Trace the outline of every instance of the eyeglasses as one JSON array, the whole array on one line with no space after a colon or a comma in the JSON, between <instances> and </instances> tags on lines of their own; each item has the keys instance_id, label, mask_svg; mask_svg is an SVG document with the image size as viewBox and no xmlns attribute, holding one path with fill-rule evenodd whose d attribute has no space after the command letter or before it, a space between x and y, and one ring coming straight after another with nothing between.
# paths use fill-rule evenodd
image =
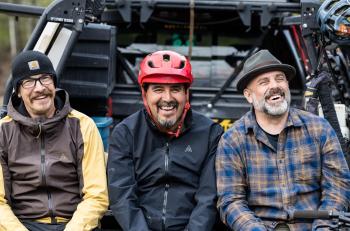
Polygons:
<instances>
[{"instance_id":1,"label":"eyeglasses","mask_svg":"<svg viewBox=\"0 0 350 231\"><path fill-rule=\"evenodd\" d=\"M26 79L21 82L21 86L26 89L34 88L36 86L36 82L39 81L42 86L47 86L53 83L53 79L51 75L44 75L38 78L30 78Z\"/></svg>"}]
</instances>

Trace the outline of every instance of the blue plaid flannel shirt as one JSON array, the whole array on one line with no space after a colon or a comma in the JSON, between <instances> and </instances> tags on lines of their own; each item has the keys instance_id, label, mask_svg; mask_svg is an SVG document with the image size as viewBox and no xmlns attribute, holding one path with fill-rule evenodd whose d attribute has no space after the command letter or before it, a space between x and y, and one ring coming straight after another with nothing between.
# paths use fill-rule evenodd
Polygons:
<instances>
[{"instance_id":1,"label":"blue plaid flannel shirt","mask_svg":"<svg viewBox=\"0 0 350 231\"><path fill-rule=\"evenodd\" d=\"M218 200L218 207L222 221L232 229L241 231L248 230L272 230L280 222L286 223L291 230L310 230L315 229L316 225L327 224L327 221L316 220L312 223L292 221L290 218L294 210L333 210L346 211L348 207L350 184L350 173L335 132L326 120L307 112L291 108L285 128L280 134L278 139L277 150L271 145L265 133L257 124L254 113L250 111L234 124L222 137L218 146L216 160Z\"/></svg>"}]
</instances>

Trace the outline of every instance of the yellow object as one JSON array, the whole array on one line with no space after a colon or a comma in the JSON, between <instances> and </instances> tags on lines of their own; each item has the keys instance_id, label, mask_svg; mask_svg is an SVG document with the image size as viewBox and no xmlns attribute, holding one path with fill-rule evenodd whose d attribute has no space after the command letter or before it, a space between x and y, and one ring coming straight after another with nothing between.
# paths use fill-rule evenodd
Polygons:
<instances>
[{"instance_id":1,"label":"yellow object","mask_svg":"<svg viewBox=\"0 0 350 231\"><path fill-rule=\"evenodd\" d=\"M41 223L51 224L55 222L54 221L52 217L47 217L43 218L37 219L34 221ZM59 223L68 223L69 221L69 219L61 217L55 217L56 222Z\"/></svg>"}]
</instances>

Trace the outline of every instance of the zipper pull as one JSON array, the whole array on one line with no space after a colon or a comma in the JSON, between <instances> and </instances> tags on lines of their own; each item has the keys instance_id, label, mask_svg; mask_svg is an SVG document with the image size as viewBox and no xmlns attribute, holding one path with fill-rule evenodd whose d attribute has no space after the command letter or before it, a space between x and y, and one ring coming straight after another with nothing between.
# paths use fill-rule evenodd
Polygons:
<instances>
[{"instance_id":1,"label":"zipper pull","mask_svg":"<svg viewBox=\"0 0 350 231\"><path fill-rule=\"evenodd\" d=\"M167 141L166 146L166 150L168 153L169 149L169 143Z\"/></svg>"},{"instance_id":2,"label":"zipper pull","mask_svg":"<svg viewBox=\"0 0 350 231\"><path fill-rule=\"evenodd\" d=\"M38 135L34 137L37 139L40 137L42 130L42 124L40 123L38 123L36 129L37 130L34 132L38 132Z\"/></svg>"}]
</instances>

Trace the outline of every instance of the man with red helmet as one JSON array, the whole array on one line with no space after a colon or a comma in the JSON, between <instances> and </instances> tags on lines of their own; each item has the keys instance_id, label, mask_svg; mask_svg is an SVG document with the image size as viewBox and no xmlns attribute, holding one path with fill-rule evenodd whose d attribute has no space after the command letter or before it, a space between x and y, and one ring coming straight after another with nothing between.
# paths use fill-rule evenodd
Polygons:
<instances>
[{"instance_id":1,"label":"man with red helmet","mask_svg":"<svg viewBox=\"0 0 350 231\"><path fill-rule=\"evenodd\" d=\"M172 51L160 51L147 55L142 62L138 78L142 93L144 108L125 119L115 127L111 136L108 163L108 178L110 197L110 206L116 219L123 230L133 230L137 231L148 230L212 230L216 220L216 193L214 164L216 147L222 132L222 128L204 116L190 109L189 96L189 88L193 81L190 62L182 55Z\"/></svg>"}]
</instances>

